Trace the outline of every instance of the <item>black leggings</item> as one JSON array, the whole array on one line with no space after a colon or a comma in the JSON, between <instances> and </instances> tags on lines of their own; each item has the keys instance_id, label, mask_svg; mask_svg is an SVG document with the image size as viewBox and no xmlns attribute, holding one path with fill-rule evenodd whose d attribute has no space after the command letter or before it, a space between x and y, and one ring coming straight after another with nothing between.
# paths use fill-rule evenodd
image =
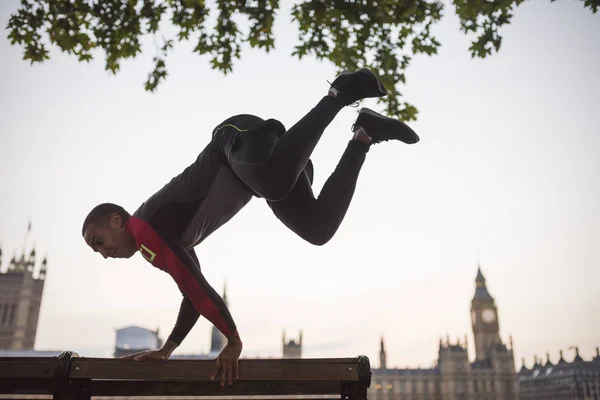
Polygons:
<instances>
[{"instance_id":1,"label":"black leggings","mask_svg":"<svg viewBox=\"0 0 600 400\"><path fill-rule=\"evenodd\" d=\"M318 198L314 196L307 166L311 155L325 129L343 107L336 98L326 96L305 116L286 132L282 125L279 131L258 117L250 115L240 115L223 122L217 130L223 130L222 134L236 138L224 153L231 168L241 181L259 196L265 198L275 214L285 225L304 239L316 245L322 245L331 239L341 224L353 196L359 173L369 148L368 144L354 140L350 141L338 165L325 184Z\"/></svg>"}]
</instances>

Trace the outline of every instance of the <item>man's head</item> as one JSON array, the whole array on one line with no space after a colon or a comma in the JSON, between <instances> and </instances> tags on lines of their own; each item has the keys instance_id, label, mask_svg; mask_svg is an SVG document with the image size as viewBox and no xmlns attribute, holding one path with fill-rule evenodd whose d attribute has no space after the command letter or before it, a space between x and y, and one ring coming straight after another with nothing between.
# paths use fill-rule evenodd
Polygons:
<instances>
[{"instance_id":1,"label":"man's head","mask_svg":"<svg viewBox=\"0 0 600 400\"><path fill-rule=\"evenodd\" d=\"M105 203L97 206L90 212L83 223L82 234L85 241L93 250L98 252L105 258L128 258L134 255L137 250L136 242L134 237L126 231L125 225L130 215L120 206L110 203Z\"/></svg>"}]
</instances>

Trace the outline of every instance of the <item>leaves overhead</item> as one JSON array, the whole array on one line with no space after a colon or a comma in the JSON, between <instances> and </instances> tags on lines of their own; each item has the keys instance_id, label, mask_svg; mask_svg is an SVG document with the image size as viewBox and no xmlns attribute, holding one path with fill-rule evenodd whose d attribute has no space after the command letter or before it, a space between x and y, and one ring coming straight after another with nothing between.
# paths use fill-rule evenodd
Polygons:
<instances>
[{"instance_id":1,"label":"leaves overhead","mask_svg":"<svg viewBox=\"0 0 600 400\"><path fill-rule=\"evenodd\" d=\"M148 74L145 90L154 91L167 76L166 59L176 40L195 43L194 51L200 55L209 55L211 67L225 74L232 72L236 60L240 59L244 43L268 52L275 48L273 27L280 0L215 0L210 8L201 0L21 0L20 8L10 17L7 27L11 44L24 48L23 59L38 64L49 59L49 46L53 45L83 61L89 62L99 49L104 50L105 68L116 75L123 60L137 57L142 51L142 39L148 35L153 37L156 47L153 70ZM416 119L417 109L403 99L400 89L406 82L406 71L412 59L418 54L435 55L440 44L432 34L431 27L443 17L442 1L412 0L307 0L293 4L291 18L297 26L299 43L291 54L300 59L309 55L333 63L339 71L367 66L377 72L391 94L380 101L386 105L388 114L408 121ZM461 32L475 36L469 50L472 57L484 58L500 50L502 39L499 29L510 23L514 10L525 0L453 0L452 4L459 19ZM595 14L600 6L600 0L579 0ZM174 37L164 38L161 32L175 27ZM162 36L159 45L156 35Z\"/></svg>"}]
</instances>

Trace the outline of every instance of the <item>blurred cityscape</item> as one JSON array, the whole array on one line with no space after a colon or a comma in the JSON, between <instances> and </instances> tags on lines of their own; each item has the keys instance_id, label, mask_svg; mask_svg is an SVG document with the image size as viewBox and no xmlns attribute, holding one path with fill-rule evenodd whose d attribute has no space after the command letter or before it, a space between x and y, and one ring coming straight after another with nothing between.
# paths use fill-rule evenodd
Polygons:
<instances>
[{"instance_id":1,"label":"blurred cityscape","mask_svg":"<svg viewBox=\"0 0 600 400\"><path fill-rule=\"evenodd\" d=\"M475 352L474 357L469 357L467 336L453 342L448 338L440 339L437 358L432 368L390 368L387 364L387 354L384 337L379 340L379 360L371 360L373 375L368 397L378 400L413 399L446 399L447 393L452 393L452 399L600 399L600 350L596 346L596 355L590 360L584 360L579 354L579 349L574 346L575 356L568 361L561 350L554 364L547 352L545 361L536 358L530 366L523 359L518 370L515 365L512 336L506 340L500 337L499 311L494 299L488 290L482 270L478 268L476 272L474 293L471 303L471 318ZM35 341L48 264L46 256L37 264L37 255L34 247L30 252L23 251L19 257L13 256L6 267L2 264L3 258L0 248L0 357L57 357L63 350L35 350ZM116 329L113 357L117 357L162 347L163 340L158 329L154 330L132 325ZM172 359L211 359L217 356L225 344L225 337L213 326L210 338L210 351L205 354L173 354ZM281 350L281 358L302 358L303 334L301 330L298 339L287 339L283 331ZM225 287L222 296L227 303L227 291Z\"/></svg>"}]
</instances>

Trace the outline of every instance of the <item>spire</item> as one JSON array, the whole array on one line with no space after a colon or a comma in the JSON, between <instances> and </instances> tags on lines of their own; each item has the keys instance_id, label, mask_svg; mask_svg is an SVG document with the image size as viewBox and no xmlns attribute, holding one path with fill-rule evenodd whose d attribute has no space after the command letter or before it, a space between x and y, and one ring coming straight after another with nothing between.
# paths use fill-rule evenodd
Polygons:
<instances>
[{"instance_id":1,"label":"spire","mask_svg":"<svg viewBox=\"0 0 600 400\"><path fill-rule=\"evenodd\" d=\"M543 366L546 368L553 366L552 362L550 361L550 357L548 351L546 354L547 360L545 365Z\"/></svg>"},{"instance_id":2,"label":"spire","mask_svg":"<svg viewBox=\"0 0 600 400\"><path fill-rule=\"evenodd\" d=\"M223 298L224 302L227 307L230 305L228 305L227 294L227 282L225 281L223 293Z\"/></svg>"},{"instance_id":3,"label":"spire","mask_svg":"<svg viewBox=\"0 0 600 400\"><path fill-rule=\"evenodd\" d=\"M493 301L493 299L489 293L486 286L486 282L484 277L481 271L481 268L478 264L478 269L476 279L475 278L476 289L473 301L477 300L482 301Z\"/></svg>"},{"instance_id":4,"label":"spire","mask_svg":"<svg viewBox=\"0 0 600 400\"><path fill-rule=\"evenodd\" d=\"M580 355L579 352L578 346L573 347L575 348L576 355L573 361L574 362L582 362L584 361Z\"/></svg>"},{"instance_id":5,"label":"spire","mask_svg":"<svg viewBox=\"0 0 600 400\"><path fill-rule=\"evenodd\" d=\"M385 348L384 344L384 340L383 335L382 335L380 343L380 369L387 369L387 360Z\"/></svg>"},{"instance_id":6,"label":"spire","mask_svg":"<svg viewBox=\"0 0 600 400\"><path fill-rule=\"evenodd\" d=\"M480 284L483 286L485 286L485 279L481 271L481 268L479 264L478 267L476 279L476 284Z\"/></svg>"},{"instance_id":7,"label":"spire","mask_svg":"<svg viewBox=\"0 0 600 400\"><path fill-rule=\"evenodd\" d=\"M29 272L33 272L33 268L35 264L35 258L36 254L35 249L34 247L30 253L29 259L27 263L27 269Z\"/></svg>"},{"instance_id":8,"label":"spire","mask_svg":"<svg viewBox=\"0 0 600 400\"><path fill-rule=\"evenodd\" d=\"M23 254L25 253L25 249L27 244L27 240L31 231L32 223L31 225L31 220L28 221L28 226L24 240L23 247Z\"/></svg>"},{"instance_id":9,"label":"spire","mask_svg":"<svg viewBox=\"0 0 600 400\"><path fill-rule=\"evenodd\" d=\"M527 369L525 358L522 358L522 366L520 370L520 373L529 371L528 367Z\"/></svg>"},{"instance_id":10,"label":"spire","mask_svg":"<svg viewBox=\"0 0 600 400\"><path fill-rule=\"evenodd\" d=\"M47 256L45 256L41 264L40 271L39 269L38 279L40 280L44 280L46 276L47 272Z\"/></svg>"},{"instance_id":11,"label":"spire","mask_svg":"<svg viewBox=\"0 0 600 400\"><path fill-rule=\"evenodd\" d=\"M558 362L559 365L562 364L566 363L566 361L563 356L563 351L561 350L559 351L560 357L560 358Z\"/></svg>"},{"instance_id":12,"label":"spire","mask_svg":"<svg viewBox=\"0 0 600 400\"><path fill-rule=\"evenodd\" d=\"M0 245L0 273L2 270L2 250Z\"/></svg>"},{"instance_id":13,"label":"spire","mask_svg":"<svg viewBox=\"0 0 600 400\"><path fill-rule=\"evenodd\" d=\"M225 344L225 336L213 325L211 335L210 352L214 354L220 352L224 348ZM226 290L228 289L225 282L222 298L226 306L228 306Z\"/></svg>"}]
</instances>

